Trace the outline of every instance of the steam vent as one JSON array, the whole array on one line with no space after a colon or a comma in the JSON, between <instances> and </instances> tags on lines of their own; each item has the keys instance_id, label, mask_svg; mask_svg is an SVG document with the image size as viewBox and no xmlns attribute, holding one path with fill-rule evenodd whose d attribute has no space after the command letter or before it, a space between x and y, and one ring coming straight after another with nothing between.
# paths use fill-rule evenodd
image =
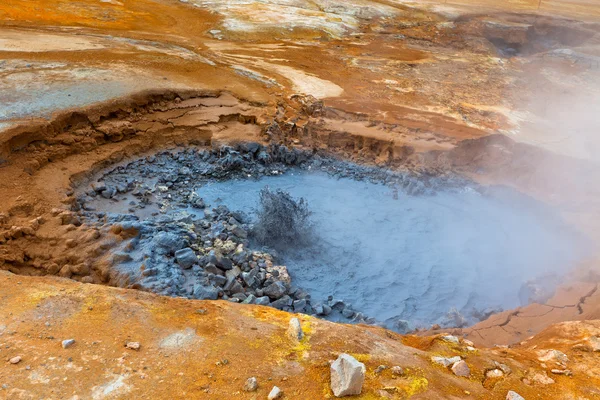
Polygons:
<instances>
[{"instance_id":1,"label":"steam vent","mask_svg":"<svg viewBox=\"0 0 600 400\"><path fill-rule=\"evenodd\" d=\"M381 399L600 400L600 0L0 0L0 400L208 399L261 400Z\"/></svg>"}]
</instances>

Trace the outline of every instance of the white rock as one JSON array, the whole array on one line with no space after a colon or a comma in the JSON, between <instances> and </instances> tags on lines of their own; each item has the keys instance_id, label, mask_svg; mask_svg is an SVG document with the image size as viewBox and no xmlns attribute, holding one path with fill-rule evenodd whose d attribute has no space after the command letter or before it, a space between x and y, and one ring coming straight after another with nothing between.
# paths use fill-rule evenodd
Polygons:
<instances>
[{"instance_id":1,"label":"white rock","mask_svg":"<svg viewBox=\"0 0 600 400\"><path fill-rule=\"evenodd\" d=\"M73 339L67 339L62 341L62 347L65 349L71 346L75 343L75 340Z\"/></svg>"},{"instance_id":2,"label":"white rock","mask_svg":"<svg viewBox=\"0 0 600 400\"><path fill-rule=\"evenodd\" d=\"M447 358L443 357L434 356L430 358L432 362L443 366L448 367L462 360L460 356L456 356L451 358Z\"/></svg>"},{"instance_id":3,"label":"white rock","mask_svg":"<svg viewBox=\"0 0 600 400\"><path fill-rule=\"evenodd\" d=\"M365 377L366 369L364 365L348 354L340 354L340 356L332 363L330 368L331 378L331 389L336 397L341 397L353 395L357 395L361 393Z\"/></svg>"},{"instance_id":4,"label":"white rock","mask_svg":"<svg viewBox=\"0 0 600 400\"><path fill-rule=\"evenodd\" d=\"M567 355L557 350L552 349L550 350L543 350L538 352L538 360L544 362L554 361L562 363L564 363L568 362L568 358Z\"/></svg>"},{"instance_id":5,"label":"white rock","mask_svg":"<svg viewBox=\"0 0 600 400\"><path fill-rule=\"evenodd\" d=\"M447 342L453 343L455 344L459 344L459 340L456 336L450 335L444 335L446 336L442 336L441 339Z\"/></svg>"},{"instance_id":6,"label":"white rock","mask_svg":"<svg viewBox=\"0 0 600 400\"><path fill-rule=\"evenodd\" d=\"M525 400L524 398L515 392L514 391L510 391L507 393L506 400Z\"/></svg>"},{"instance_id":7,"label":"white rock","mask_svg":"<svg viewBox=\"0 0 600 400\"><path fill-rule=\"evenodd\" d=\"M395 366L391 368L392 375L397 376L401 376L405 373L403 368L399 366Z\"/></svg>"},{"instance_id":8,"label":"white rock","mask_svg":"<svg viewBox=\"0 0 600 400\"><path fill-rule=\"evenodd\" d=\"M470 375L470 370L466 362L462 360L453 364L452 369L453 373L457 376L465 377L469 377Z\"/></svg>"},{"instance_id":9,"label":"white rock","mask_svg":"<svg viewBox=\"0 0 600 400\"><path fill-rule=\"evenodd\" d=\"M504 374L502 370L500 369L494 369L486 372L486 377L489 378L493 379L496 378L501 378Z\"/></svg>"},{"instance_id":10,"label":"white rock","mask_svg":"<svg viewBox=\"0 0 600 400\"><path fill-rule=\"evenodd\" d=\"M268 396L268 400L272 400L279 399L283 394L283 392L276 386L274 386Z\"/></svg>"},{"instance_id":11,"label":"white rock","mask_svg":"<svg viewBox=\"0 0 600 400\"><path fill-rule=\"evenodd\" d=\"M289 322L289 326L287 330L287 333L289 337L295 340L300 340L304 337L304 333L303 333L300 321L298 318L292 318Z\"/></svg>"},{"instance_id":12,"label":"white rock","mask_svg":"<svg viewBox=\"0 0 600 400\"><path fill-rule=\"evenodd\" d=\"M126 348L133 350L139 350L141 346L139 342L129 342L126 344Z\"/></svg>"}]
</instances>

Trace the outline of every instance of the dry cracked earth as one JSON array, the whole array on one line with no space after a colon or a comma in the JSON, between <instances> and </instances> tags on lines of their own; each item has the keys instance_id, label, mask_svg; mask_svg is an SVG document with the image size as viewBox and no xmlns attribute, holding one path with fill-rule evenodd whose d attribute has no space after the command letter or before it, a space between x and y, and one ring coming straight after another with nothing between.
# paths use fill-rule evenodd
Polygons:
<instances>
[{"instance_id":1,"label":"dry cracked earth","mask_svg":"<svg viewBox=\"0 0 600 400\"><path fill-rule=\"evenodd\" d=\"M406 0L223 0L3 0L0 6L0 399L125 399L134 398L265 399L276 385L287 399L333 399L329 362L346 352L367 367L360 399L520 399L574 399L600 399L600 184L597 104L600 99L600 5L594 0L522 0L506 2L487 0L410 1ZM358 324L335 323L319 318L315 309L303 307L302 298L262 254L247 254L232 268L212 263L209 251L224 251L233 236L225 234L192 248L209 275L196 265L191 273L225 285L211 301L210 296L152 293L117 267L142 230L137 226L105 217L92 221L79 196L108 170L141 158L151 159L162 152L204 154L250 145L263 149L287 148L282 164L308 153L420 178L458 176L477 184L507 187L557 209L564 221L590 240L592 249L548 288L531 281L523 306L485 315L478 324L430 325L403 335L360 319ZM278 308L239 303L251 292L247 278L254 268L265 283L282 282L292 297ZM95 187L93 196L111 198L130 189ZM304 338L289 337L290 319L299 318ZM209 234L191 222L194 241ZM258 379L257 390L244 390L249 377ZM142 263L134 273L150 276L149 267ZM235 218L224 225L231 231L238 228ZM460 357L459 368L448 364L451 357Z\"/></svg>"}]
</instances>

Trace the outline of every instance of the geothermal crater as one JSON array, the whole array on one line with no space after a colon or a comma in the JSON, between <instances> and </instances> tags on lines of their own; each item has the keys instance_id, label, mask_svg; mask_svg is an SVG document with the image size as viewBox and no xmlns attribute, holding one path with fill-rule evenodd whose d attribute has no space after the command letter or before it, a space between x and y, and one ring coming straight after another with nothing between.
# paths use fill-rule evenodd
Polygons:
<instances>
[{"instance_id":1,"label":"geothermal crater","mask_svg":"<svg viewBox=\"0 0 600 400\"><path fill-rule=\"evenodd\" d=\"M506 187L483 187L457 175L426 176L369 167L280 146L264 147L250 142L236 147L194 148L164 152L138 159L101 173L90 187L82 188L74 208L83 210L89 224L113 224L113 232L129 232L112 259L113 268L122 276L121 284L170 295L204 299L224 299L252 304L270 305L283 310L318 315L332 320L380 324L400 332L433 324L464 326L488 317L492 313L531 301L528 283L561 273L565 265L572 265L585 254L582 238L569 228L550 207ZM266 188L305 201L310 212L310 237L270 249L255 238L260 192Z\"/></svg>"}]
</instances>

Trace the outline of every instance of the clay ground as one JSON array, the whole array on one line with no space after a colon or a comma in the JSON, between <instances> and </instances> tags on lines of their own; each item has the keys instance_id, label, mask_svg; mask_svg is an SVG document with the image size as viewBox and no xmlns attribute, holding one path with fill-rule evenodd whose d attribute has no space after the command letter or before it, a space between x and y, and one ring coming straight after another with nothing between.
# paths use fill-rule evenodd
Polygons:
<instances>
[{"instance_id":1,"label":"clay ground","mask_svg":"<svg viewBox=\"0 0 600 400\"><path fill-rule=\"evenodd\" d=\"M465 331L455 331L485 348L469 354L432 338L402 337L376 328L338 325L301 316L310 333L303 344L290 343L283 333L291 315L260 307L165 298L130 290L106 287L117 283L110 270L109 253L117 237L65 222L61 214L73 201L72 187L89 179L99 169L128 158L167 148L227 144L248 140L326 151L351 160L421 173L460 172L482 183L507 184L552 205L564 206L563 217L595 240L600 240L600 192L596 183L598 142L586 121L598 98L600 47L597 5L582 1L510 2L510 7L479 1L415 4L394 1L358 2L291 2L285 6L268 1L242 5L233 0L228 7L205 1L4 0L0 8L0 269L8 271L0 276L0 359L22 355L21 363L0 365L0 397L12 398L217 398L253 398L240 392L246 377L256 376L261 386L255 398L264 398L272 385L279 385L289 398L328 398L328 361L341 351L356 353L368 366L364 398L504 398L510 388L529 398L598 398L598 356L571 348L599 331L598 255L593 254L572 276L550 301L500 313ZM552 376L556 383L542 386L524 378L536 371L553 369L538 362L532 350L553 347L569 354L573 376ZM464 354L474 373L471 379L459 378L427 361L432 354ZM491 359L510 364L514 372L502 381L482 384L485 369L491 367ZM372 372L379 365L400 365L409 369L408 377L393 380L388 370L377 376ZM492 345L517 344L535 334L541 335L511 349L494 349ZM127 340L143 343L139 353L123 348ZM579 110L577 122L560 116L564 110ZM62 350L61 339L76 338L76 346ZM52 277L66 265L70 280ZM583 321L547 328L552 324L573 320Z\"/></svg>"}]
</instances>

